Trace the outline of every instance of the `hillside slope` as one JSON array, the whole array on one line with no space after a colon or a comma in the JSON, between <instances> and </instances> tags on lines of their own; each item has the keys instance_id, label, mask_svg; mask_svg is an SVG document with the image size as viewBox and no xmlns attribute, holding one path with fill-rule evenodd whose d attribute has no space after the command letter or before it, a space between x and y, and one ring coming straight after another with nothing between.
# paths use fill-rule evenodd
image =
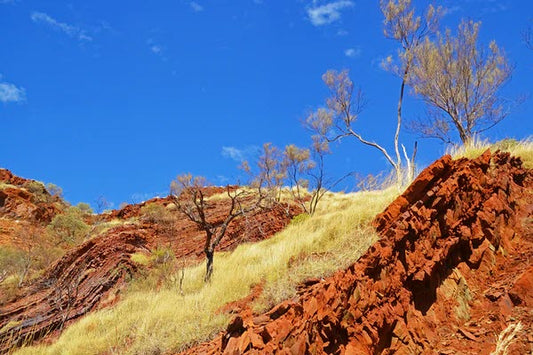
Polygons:
<instances>
[{"instance_id":1,"label":"hillside slope","mask_svg":"<svg viewBox=\"0 0 533 355\"><path fill-rule=\"evenodd\" d=\"M147 267L133 261L133 254L143 254L147 255L161 247L169 248L184 264L195 264L204 259L203 248L204 234L196 225L175 209L168 198L157 198L140 204L126 206L122 209L98 216L92 216L93 230L82 244L72 248L62 257L45 270L41 276L33 280L20 291L20 295L5 304L0 304L0 353L16 346L31 344L33 341L56 335L68 325L89 312L117 302L127 281L136 276L136 272ZM232 250L241 243L266 239L285 227L289 222L293 213L300 213L299 207L279 205L272 208L259 210L235 221L228 229L227 234L218 247L220 251ZM161 205L173 217L164 227L153 221L147 221L142 218L142 207L150 204ZM228 205L228 200L222 197L214 200L207 216L215 220L224 218ZM205 193L211 197L224 189L210 188ZM44 233L42 229L36 234ZM22 245L28 241L22 240Z\"/></svg>"},{"instance_id":2,"label":"hillside slope","mask_svg":"<svg viewBox=\"0 0 533 355\"><path fill-rule=\"evenodd\" d=\"M304 288L296 299L285 301L264 314L255 316L249 309L238 315L221 335L213 341L188 350L187 354L208 354L277 353L293 354L316 353L349 354L405 354L426 353L455 354L488 353L508 347L508 354L524 354L532 351L533 341L529 332L533 325L533 301L531 293L533 278L533 235L532 231L533 201L533 172L522 167L520 159L499 152L492 155L489 150L475 160L460 159L455 161L446 155L424 170L403 195L398 198L372 222L382 237L359 261L350 267Z\"/></svg>"}]
</instances>

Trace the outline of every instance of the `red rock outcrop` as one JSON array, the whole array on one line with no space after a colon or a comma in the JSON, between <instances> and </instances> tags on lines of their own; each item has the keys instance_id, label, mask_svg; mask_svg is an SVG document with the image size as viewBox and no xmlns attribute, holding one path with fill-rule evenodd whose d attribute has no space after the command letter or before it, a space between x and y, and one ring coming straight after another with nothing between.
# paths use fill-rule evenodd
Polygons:
<instances>
[{"instance_id":1,"label":"red rock outcrop","mask_svg":"<svg viewBox=\"0 0 533 355\"><path fill-rule=\"evenodd\" d=\"M188 263L194 263L204 259L203 248L205 235L196 225L174 210L176 217L170 230L161 227L154 223L131 223L110 229L102 235L89 240L72 250L47 269L44 275L24 289L21 296L5 305L0 305L0 353L20 344L37 340L58 331L85 314L97 308L114 302L121 289L125 285L124 281L140 267L131 261L131 254L139 252L149 253L159 246L170 247L178 258ZM263 209L237 219L228 228L227 233L216 250L232 250L240 243L261 240L269 237L285 227L289 222L293 213L300 213L299 208L279 205L270 209ZM213 220L223 219L228 208L227 200L221 199L216 201L208 212L209 218ZM118 212L115 218L127 218L139 216L141 206L133 206L119 211L130 211L124 214ZM162 204L168 203L167 199L158 199L154 202Z\"/></svg>"},{"instance_id":2,"label":"red rock outcrop","mask_svg":"<svg viewBox=\"0 0 533 355\"><path fill-rule=\"evenodd\" d=\"M4 182L5 183L15 185L17 186L21 186L28 182L32 181L33 180L26 179L15 175L10 171L6 169L0 168L0 181Z\"/></svg>"},{"instance_id":3,"label":"red rock outcrop","mask_svg":"<svg viewBox=\"0 0 533 355\"><path fill-rule=\"evenodd\" d=\"M303 288L298 297L284 302L262 315L254 315L248 310L235 317L225 331L213 341L188 350L188 354L265 354L269 353L292 354L474 354L487 354L495 349L499 334L508 326L520 322L523 327L507 350L512 354L529 354L533 345L533 339L530 333L533 323L531 296L533 249L532 221L533 207L533 171L522 168L520 159L498 152L493 155L488 151L476 160L461 159L453 161L450 156L443 157L424 170L403 195L398 198L372 222L382 237L354 265L310 286Z\"/></svg>"},{"instance_id":4,"label":"red rock outcrop","mask_svg":"<svg viewBox=\"0 0 533 355\"><path fill-rule=\"evenodd\" d=\"M147 236L151 233L149 228L134 228L130 226L116 229L111 234L95 238L84 243L64 256L49 268L43 277L26 289L24 295L15 301L0 307L0 352L6 351L13 346L32 341L47 335L98 306L100 302L119 290L114 286L120 285L126 277L135 271L136 266L130 259L131 254L140 251L148 251L147 244Z\"/></svg>"},{"instance_id":5,"label":"red rock outcrop","mask_svg":"<svg viewBox=\"0 0 533 355\"><path fill-rule=\"evenodd\" d=\"M13 175L8 169L0 169L0 183L8 184L0 190L0 217L13 220L17 219L44 224L48 224L56 214L60 213L64 205L60 199L50 195L46 190L42 191L44 199L37 196L24 188L33 181Z\"/></svg>"}]
</instances>

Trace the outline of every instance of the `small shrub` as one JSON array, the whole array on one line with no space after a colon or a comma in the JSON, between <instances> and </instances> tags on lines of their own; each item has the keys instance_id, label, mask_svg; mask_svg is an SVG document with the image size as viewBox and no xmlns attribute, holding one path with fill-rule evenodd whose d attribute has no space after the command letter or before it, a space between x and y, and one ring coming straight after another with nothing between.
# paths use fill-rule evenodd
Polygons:
<instances>
[{"instance_id":1,"label":"small shrub","mask_svg":"<svg viewBox=\"0 0 533 355\"><path fill-rule=\"evenodd\" d=\"M88 232L90 228L83 220L82 217L83 213L78 207L70 207L62 214L56 215L48 226L47 229L49 233L58 238L59 242L63 242L71 245L75 245L81 242Z\"/></svg>"},{"instance_id":2,"label":"small shrub","mask_svg":"<svg viewBox=\"0 0 533 355\"><path fill-rule=\"evenodd\" d=\"M150 262L150 259L146 254L142 253L135 253L131 255L130 258L134 263L145 266L148 266Z\"/></svg>"},{"instance_id":3,"label":"small shrub","mask_svg":"<svg viewBox=\"0 0 533 355\"><path fill-rule=\"evenodd\" d=\"M162 205L153 203L149 203L141 208L141 219L146 222L157 224L162 224L167 223L171 219L171 215L169 211Z\"/></svg>"},{"instance_id":4,"label":"small shrub","mask_svg":"<svg viewBox=\"0 0 533 355\"><path fill-rule=\"evenodd\" d=\"M292 219L290 223L291 225L295 225L303 223L306 220L311 216L307 213L302 213L292 218Z\"/></svg>"},{"instance_id":5,"label":"small shrub","mask_svg":"<svg viewBox=\"0 0 533 355\"><path fill-rule=\"evenodd\" d=\"M10 276L17 276L21 283L28 271L31 261L28 253L22 250L11 247L0 247L0 269L3 275L3 279L7 279Z\"/></svg>"},{"instance_id":6,"label":"small shrub","mask_svg":"<svg viewBox=\"0 0 533 355\"><path fill-rule=\"evenodd\" d=\"M76 207L84 214L93 214L93 211L89 204L84 202L79 202Z\"/></svg>"},{"instance_id":7,"label":"small shrub","mask_svg":"<svg viewBox=\"0 0 533 355\"><path fill-rule=\"evenodd\" d=\"M150 259L152 264L155 265L159 264L159 265L167 263L171 261L175 260L175 256L173 252L170 248L160 247L159 247L152 251L152 253Z\"/></svg>"},{"instance_id":8,"label":"small shrub","mask_svg":"<svg viewBox=\"0 0 533 355\"><path fill-rule=\"evenodd\" d=\"M62 198L63 196L63 192L62 188L52 183L48 183L46 186L47 191L53 196L58 196L56 197Z\"/></svg>"},{"instance_id":9,"label":"small shrub","mask_svg":"<svg viewBox=\"0 0 533 355\"><path fill-rule=\"evenodd\" d=\"M32 202L36 203L43 202L52 202L51 196L46 189L44 184L41 182L33 180L26 182L23 186L26 190L32 194Z\"/></svg>"}]
</instances>

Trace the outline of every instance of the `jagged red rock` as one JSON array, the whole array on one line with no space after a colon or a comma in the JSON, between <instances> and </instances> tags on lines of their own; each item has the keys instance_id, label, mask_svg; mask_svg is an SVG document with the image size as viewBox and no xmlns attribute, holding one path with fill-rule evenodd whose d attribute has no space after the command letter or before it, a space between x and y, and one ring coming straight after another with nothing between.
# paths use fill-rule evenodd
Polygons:
<instances>
[{"instance_id":1,"label":"jagged red rock","mask_svg":"<svg viewBox=\"0 0 533 355\"><path fill-rule=\"evenodd\" d=\"M11 219L19 219L44 224L48 224L56 214L61 213L64 204L59 199L49 195L48 192L44 192L52 202L37 200L32 193L24 189L25 185L33 181L13 175L12 172L6 169L0 169L0 182L9 185L0 190L0 217Z\"/></svg>"},{"instance_id":2,"label":"jagged red rock","mask_svg":"<svg viewBox=\"0 0 533 355\"><path fill-rule=\"evenodd\" d=\"M533 171L522 168L520 160L503 153L492 154L488 151L476 160L459 159L454 161L447 155L424 170L403 195L399 197L372 222L382 238L354 265L306 288L297 299L287 300L263 315L255 316L248 310L238 315L221 335L213 341L188 350L188 354L262 354L269 353L292 354L342 354L489 353L494 350L498 335L508 324L521 321L525 330L530 330L533 323L531 300L531 265L533 253L533 240L530 225L523 222L531 219ZM522 331L508 351L513 354L524 354L531 350L532 340L527 338L527 331Z\"/></svg>"}]
</instances>

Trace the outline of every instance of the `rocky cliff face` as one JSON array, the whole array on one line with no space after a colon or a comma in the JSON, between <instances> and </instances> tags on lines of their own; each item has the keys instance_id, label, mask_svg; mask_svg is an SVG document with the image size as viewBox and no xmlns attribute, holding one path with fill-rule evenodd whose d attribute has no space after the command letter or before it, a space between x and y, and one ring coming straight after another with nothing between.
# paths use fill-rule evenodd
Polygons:
<instances>
[{"instance_id":1,"label":"rocky cliff face","mask_svg":"<svg viewBox=\"0 0 533 355\"><path fill-rule=\"evenodd\" d=\"M525 354L533 350L533 338L530 333L533 323L532 283L533 279L533 171L522 168L520 160L503 153L491 154L488 150L480 158L473 160L462 159L454 161L447 155L424 170L403 195L398 198L372 222L382 238L354 265L302 289L297 299L285 301L265 314L255 315L248 310L237 316L217 339L189 350L189 354L259 354L270 353L293 354L416 354L420 353L451 354L488 354L495 350L496 344L505 345L503 335L508 334L508 354Z\"/></svg>"}]
</instances>

